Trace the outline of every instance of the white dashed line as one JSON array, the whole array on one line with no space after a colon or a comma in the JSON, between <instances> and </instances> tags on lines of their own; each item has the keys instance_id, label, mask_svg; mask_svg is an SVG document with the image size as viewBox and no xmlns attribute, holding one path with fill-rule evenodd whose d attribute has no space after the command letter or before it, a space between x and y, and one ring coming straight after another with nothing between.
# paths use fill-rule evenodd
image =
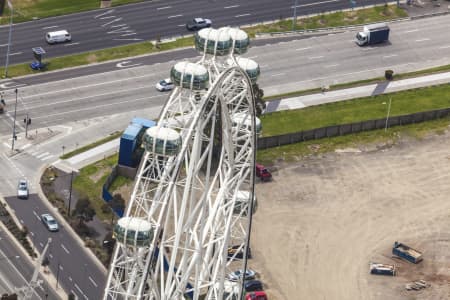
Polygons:
<instances>
[{"instance_id":1,"label":"white dashed line","mask_svg":"<svg viewBox=\"0 0 450 300\"><path fill-rule=\"evenodd\" d=\"M62 243L61 246L66 253L69 254L70 253L67 249Z\"/></svg>"},{"instance_id":2,"label":"white dashed line","mask_svg":"<svg viewBox=\"0 0 450 300\"><path fill-rule=\"evenodd\" d=\"M56 28L59 26L55 25L53 26L49 26L41 28L45 30L46 29Z\"/></svg>"},{"instance_id":3,"label":"white dashed line","mask_svg":"<svg viewBox=\"0 0 450 300\"><path fill-rule=\"evenodd\" d=\"M110 14L115 10L112 9L110 10L109 10L101 14L95 16L94 18L96 18L101 17L105 15Z\"/></svg>"},{"instance_id":4,"label":"white dashed line","mask_svg":"<svg viewBox=\"0 0 450 300\"><path fill-rule=\"evenodd\" d=\"M0 47L4 47L8 46L8 44L1 44Z\"/></svg>"},{"instance_id":5,"label":"white dashed line","mask_svg":"<svg viewBox=\"0 0 450 300\"><path fill-rule=\"evenodd\" d=\"M80 43L78 42L73 42L75 43L64 44L64 46L67 46L65 47L70 46L77 45Z\"/></svg>"},{"instance_id":6,"label":"white dashed line","mask_svg":"<svg viewBox=\"0 0 450 300\"><path fill-rule=\"evenodd\" d=\"M285 75L285 73L279 73L271 75L273 77Z\"/></svg>"},{"instance_id":7,"label":"white dashed line","mask_svg":"<svg viewBox=\"0 0 450 300\"><path fill-rule=\"evenodd\" d=\"M323 56L316 56L312 57L308 57L309 60L311 60L323 58Z\"/></svg>"},{"instance_id":8,"label":"white dashed line","mask_svg":"<svg viewBox=\"0 0 450 300\"><path fill-rule=\"evenodd\" d=\"M103 20L107 19L114 18L117 16L107 16L105 17L99 18Z\"/></svg>"},{"instance_id":9,"label":"white dashed line","mask_svg":"<svg viewBox=\"0 0 450 300\"><path fill-rule=\"evenodd\" d=\"M248 16L252 15L249 13L245 13L247 14L236 15L235 18L244 17L244 16Z\"/></svg>"},{"instance_id":10,"label":"white dashed line","mask_svg":"<svg viewBox=\"0 0 450 300\"><path fill-rule=\"evenodd\" d=\"M156 10L160 10L169 9L172 7L170 6L164 6L166 7L162 7L156 8Z\"/></svg>"},{"instance_id":11,"label":"white dashed line","mask_svg":"<svg viewBox=\"0 0 450 300\"><path fill-rule=\"evenodd\" d=\"M341 1L339 0L327 0L329 1L324 1L312 3L300 5L298 5L295 7L305 7L317 5L328 3L337 2ZM291 6L291 8L294 8L295 6Z\"/></svg>"},{"instance_id":12,"label":"white dashed line","mask_svg":"<svg viewBox=\"0 0 450 300\"><path fill-rule=\"evenodd\" d=\"M38 244L42 247L44 247L43 243L41 242Z\"/></svg>"},{"instance_id":13,"label":"white dashed line","mask_svg":"<svg viewBox=\"0 0 450 300\"><path fill-rule=\"evenodd\" d=\"M241 5L234 5L230 6L224 7L224 9L236 8L240 6Z\"/></svg>"},{"instance_id":14,"label":"white dashed line","mask_svg":"<svg viewBox=\"0 0 450 300\"><path fill-rule=\"evenodd\" d=\"M118 24L120 25L115 25L111 26L111 28L124 27L125 27L129 28L129 26L127 27L127 24Z\"/></svg>"},{"instance_id":15,"label":"white dashed line","mask_svg":"<svg viewBox=\"0 0 450 300\"><path fill-rule=\"evenodd\" d=\"M326 68L331 68L339 66L339 64L331 64L333 65L329 65L323 66Z\"/></svg>"},{"instance_id":16,"label":"white dashed line","mask_svg":"<svg viewBox=\"0 0 450 300\"><path fill-rule=\"evenodd\" d=\"M296 51L302 51L307 50L312 48L310 47L306 47L302 48L298 48L294 50Z\"/></svg>"},{"instance_id":17,"label":"white dashed line","mask_svg":"<svg viewBox=\"0 0 450 300\"><path fill-rule=\"evenodd\" d=\"M101 25L103 27L107 26L115 22L121 21L122 19L122 17L118 18L117 18L111 21Z\"/></svg>"},{"instance_id":18,"label":"white dashed line","mask_svg":"<svg viewBox=\"0 0 450 300\"><path fill-rule=\"evenodd\" d=\"M421 42L431 40L429 38L426 38L422 39L414 40L417 42Z\"/></svg>"},{"instance_id":19,"label":"white dashed line","mask_svg":"<svg viewBox=\"0 0 450 300\"><path fill-rule=\"evenodd\" d=\"M40 159L41 158L50 154L49 152L46 152L42 153L36 156L36 157Z\"/></svg>"},{"instance_id":20,"label":"white dashed line","mask_svg":"<svg viewBox=\"0 0 450 300\"><path fill-rule=\"evenodd\" d=\"M391 55L383 56L383 58L389 58L398 56L398 54L393 54Z\"/></svg>"},{"instance_id":21,"label":"white dashed line","mask_svg":"<svg viewBox=\"0 0 450 300\"><path fill-rule=\"evenodd\" d=\"M97 283L89 276L88 279L89 277L89 279L95 287L98 287Z\"/></svg>"},{"instance_id":22,"label":"white dashed line","mask_svg":"<svg viewBox=\"0 0 450 300\"><path fill-rule=\"evenodd\" d=\"M182 15L174 15L173 16L169 16L166 18L170 19L173 18L182 17Z\"/></svg>"},{"instance_id":23,"label":"white dashed line","mask_svg":"<svg viewBox=\"0 0 450 300\"><path fill-rule=\"evenodd\" d=\"M450 45L446 45L448 46L442 46L438 48L440 49L446 49L450 48Z\"/></svg>"},{"instance_id":24,"label":"white dashed line","mask_svg":"<svg viewBox=\"0 0 450 300\"><path fill-rule=\"evenodd\" d=\"M415 30L410 30L403 32L406 33L410 33L420 31L417 29L413 29Z\"/></svg>"},{"instance_id":25,"label":"white dashed line","mask_svg":"<svg viewBox=\"0 0 450 300\"><path fill-rule=\"evenodd\" d=\"M19 55L23 53L24 52L18 52L14 53L10 53L9 56Z\"/></svg>"}]
</instances>

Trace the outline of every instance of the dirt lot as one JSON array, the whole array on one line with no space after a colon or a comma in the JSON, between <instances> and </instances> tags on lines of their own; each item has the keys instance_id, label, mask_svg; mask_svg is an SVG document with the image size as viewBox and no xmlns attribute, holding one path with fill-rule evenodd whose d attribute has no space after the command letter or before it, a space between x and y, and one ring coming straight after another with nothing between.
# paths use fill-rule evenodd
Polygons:
<instances>
[{"instance_id":1,"label":"dirt lot","mask_svg":"<svg viewBox=\"0 0 450 300\"><path fill-rule=\"evenodd\" d=\"M311 157L295 163L281 163L274 174L274 181L257 185L258 208L254 216L252 235L252 251L254 255L249 266L259 272L271 300L297 299L318 300L388 299L392 300L409 299L450 299L450 133L444 135L429 137L421 141L406 139L392 147L366 146L362 149L349 149L316 157ZM424 260L416 265L393 258L390 251L395 240L424 252ZM398 267L398 277L369 275L369 261L394 264ZM419 291L405 291L405 283L420 279L426 280L432 286Z\"/></svg>"}]
</instances>

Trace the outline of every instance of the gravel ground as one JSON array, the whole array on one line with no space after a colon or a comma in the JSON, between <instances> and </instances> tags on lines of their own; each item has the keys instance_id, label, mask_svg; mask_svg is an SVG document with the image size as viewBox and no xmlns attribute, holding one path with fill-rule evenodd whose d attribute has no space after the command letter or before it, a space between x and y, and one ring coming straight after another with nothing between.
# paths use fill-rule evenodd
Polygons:
<instances>
[{"instance_id":1,"label":"gravel ground","mask_svg":"<svg viewBox=\"0 0 450 300\"><path fill-rule=\"evenodd\" d=\"M450 133L438 136L431 136L421 140L403 139L393 147L383 145L365 146L358 149L343 149L337 152L309 158L293 163L282 163L276 167L273 182L257 183L258 208L254 216L252 235L252 250L255 257L249 261L249 266L258 272L271 300L306 299L310 300L337 299L391 299L450 299L450 210ZM391 252L394 241L400 241L424 253L424 260L416 265L393 258ZM399 275L395 277L370 275L368 266L371 261L397 265ZM406 291L405 284L421 278L432 285L419 291Z\"/></svg>"}]
</instances>

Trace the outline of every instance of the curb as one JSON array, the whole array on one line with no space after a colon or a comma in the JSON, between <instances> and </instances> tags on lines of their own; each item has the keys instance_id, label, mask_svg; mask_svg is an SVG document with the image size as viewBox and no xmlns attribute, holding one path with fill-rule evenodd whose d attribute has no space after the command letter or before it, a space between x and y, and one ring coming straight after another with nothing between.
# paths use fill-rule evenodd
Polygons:
<instances>
[{"instance_id":1,"label":"curb","mask_svg":"<svg viewBox=\"0 0 450 300\"><path fill-rule=\"evenodd\" d=\"M49 202L47 198L43 192L40 184L38 182L38 195L43 199L45 204L50 211L56 211L54 217L62 224L63 224L65 229L71 234L82 248L87 249L86 253L90 256L93 261L103 272L106 276L108 271L93 253L91 249L85 246L85 243L73 229L70 225L66 220L66 219L61 216L56 207L55 207ZM38 178L40 179L46 168L50 167L47 163L40 168L38 172L39 176Z\"/></svg>"}]
</instances>

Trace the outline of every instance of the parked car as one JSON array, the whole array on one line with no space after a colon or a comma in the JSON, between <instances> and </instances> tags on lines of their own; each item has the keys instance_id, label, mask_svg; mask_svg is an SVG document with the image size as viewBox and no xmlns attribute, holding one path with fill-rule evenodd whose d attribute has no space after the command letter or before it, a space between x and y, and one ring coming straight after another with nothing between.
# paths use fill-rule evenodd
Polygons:
<instances>
[{"instance_id":1,"label":"parked car","mask_svg":"<svg viewBox=\"0 0 450 300\"><path fill-rule=\"evenodd\" d=\"M233 272L228 275L228 279L231 281L236 281L240 280L243 276L244 271L241 269ZM254 279L256 274L255 271L251 270L252 269L247 269L245 272L245 280L250 280Z\"/></svg>"},{"instance_id":2,"label":"parked car","mask_svg":"<svg viewBox=\"0 0 450 300\"><path fill-rule=\"evenodd\" d=\"M241 247L241 245L235 245L228 248L228 256L229 260L231 258L236 254L235 258L242 259L244 256L244 246ZM248 258L251 258L251 249L249 246L248 251Z\"/></svg>"},{"instance_id":3,"label":"parked car","mask_svg":"<svg viewBox=\"0 0 450 300\"><path fill-rule=\"evenodd\" d=\"M190 23L189 21L186 25L186 28L189 30L199 30L204 28L211 27L212 23L210 19L198 18L194 18Z\"/></svg>"},{"instance_id":4,"label":"parked car","mask_svg":"<svg viewBox=\"0 0 450 300\"><path fill-rule=\"evenodd\" d=\"M244 288L246 292L261 291L263 291L263 286L261 281L257 280L250 280L244 282Z\"/></svg>"},{"instance_id":5,"label":"parked car","mask_svg":"<svg viewBox=\"0 0 450 300\"><path fill-rule=\"evenodd\" d=\"M57 222L54 218L54 217L49 214L42 214L41 216L41 220L50 232L51 231L55 232L59 230L59 227Z\"/></svg>"},{"instance_id":6,"label":"parked car","mask_svg":"<svg viewBox=\"0 0 450 300\"><path fill-rule=\"evenodd\" d=\"M26 179L20 179L18 183L17 197L20 199L28 199L29 193L28 187L28 183Z\"/></svg>"},{"instance_id":7,"label":"parked car","mask_svg":"<svg viewBox=\"0 0 450 300\"><path fill-rule=\"evenodd\" d=\"M266 293L263 291L255 291L246 294L246 300L268 300Z\"/></svg>"},{"instance_id":8,"label":"parked car","mask_svg":"<svg viewBox=\"0 0 450 300\"><path fill-rule=\"evenodd\" d=\"M169 78L159 81L156 85L156 89L159 91L169 91L173 89L174 87L174 85L170 78Z\"/></svg>"},{"instance_id":9,"label":"parked car","mask_svg":"<svg viewBox=\"0 0 450 300\"><path fill-rule=\"evenodd\" d=\"M256 176L260 178L262 182L263 181L269 181L272 179L272 175L268 169L264 166L261 164L256 163L255 166L255 172Z\"/></svg>"}]
</instances>

